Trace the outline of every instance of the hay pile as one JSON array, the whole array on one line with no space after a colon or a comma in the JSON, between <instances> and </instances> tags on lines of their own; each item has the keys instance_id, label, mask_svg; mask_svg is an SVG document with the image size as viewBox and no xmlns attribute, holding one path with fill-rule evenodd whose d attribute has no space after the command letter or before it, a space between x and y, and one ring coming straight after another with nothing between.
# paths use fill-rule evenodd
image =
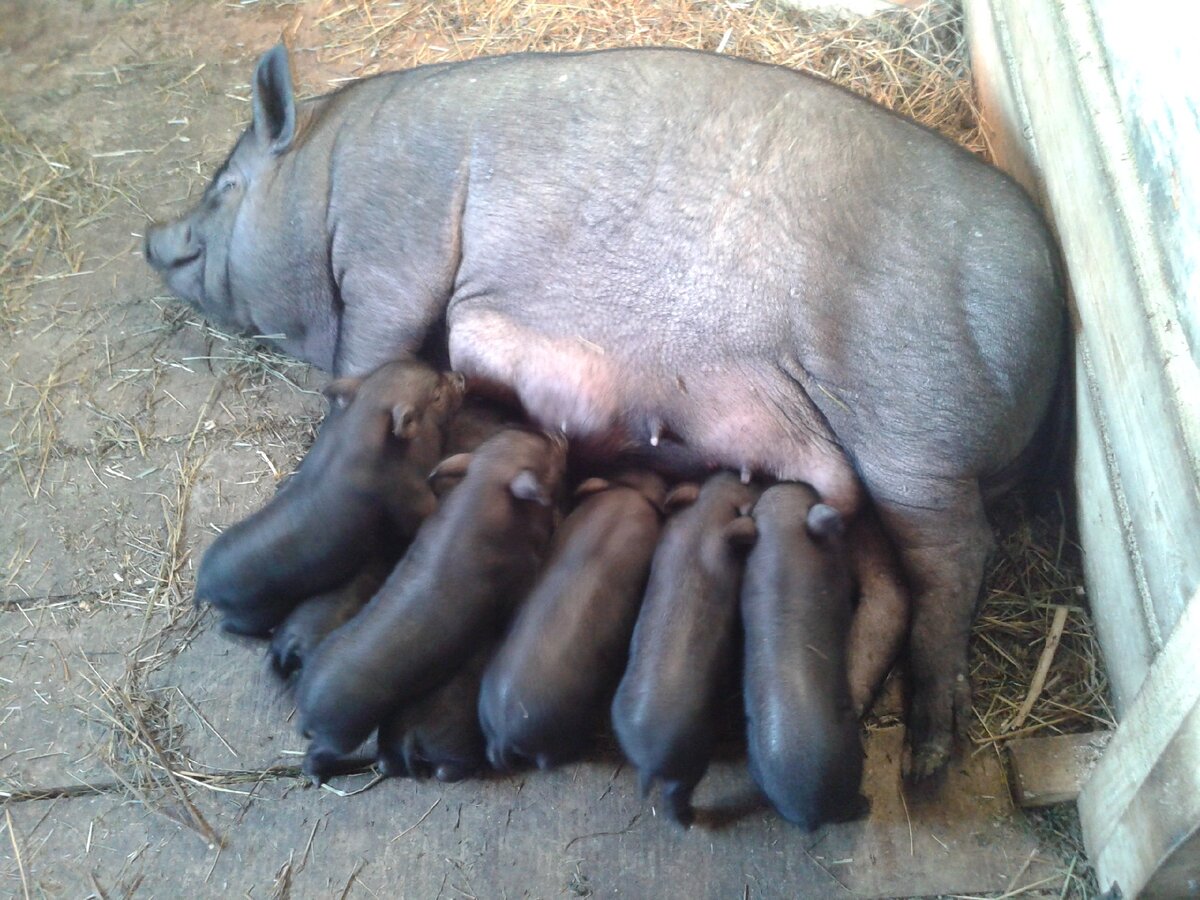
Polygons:
<instances>
[{"instance_id":1,"label":"hay pile","mask_svg":"<svg viewBox=\"0 0 1200 900\"><path fill-rule=\"evenodd\" d=\"M355 77L410 66L521 51L562 52L620 46L665 46L708 50L786 66L818 74L926 124L978 153L986 151L973 102L960 14L951 3L935 0L914 11L901 8L854 21L834 13L787 10L768 2L690 2L686 0L604 0L436 0L424 3L392 3L361 0L324 0L313 23L298 15L290 30L301 47L311 38L321 61L346 67Z\"/></svg>"}]
</instances>

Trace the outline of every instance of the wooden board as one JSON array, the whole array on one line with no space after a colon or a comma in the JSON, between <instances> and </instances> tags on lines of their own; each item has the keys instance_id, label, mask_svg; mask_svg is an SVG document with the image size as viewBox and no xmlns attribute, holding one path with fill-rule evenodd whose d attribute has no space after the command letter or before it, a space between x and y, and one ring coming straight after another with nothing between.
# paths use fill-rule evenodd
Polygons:
<instances>
[{"instance_id":1,"label":"wooden board","mask_svg":"<svg viewBox=\"0 0 1200 900\"><path fill-rule=\"evenodd\" d=\"M11 836L0 815L0 896L21 896L23 876L32 896L124 895L135 883L159 896L287 896L285 882L294 896L359 897L544 897L571 896L784 898L925 896L950 893L995 894L1045 881L1042 886L1060 889L1067 862L1040 854L1037 839L1012 815L995 755L984 753L948 772L947 790L937 798L902 797L898 790L903 729L895 726L871 734L865 790L874 803L870 820L803 833L763 807L740 759L718 761L696 796L710 826L684 832L666 822L637 793L634 773L609 758L542 772L449 785L393 779L355 796L341 797L288 780L191 791L194 802L225 843L220 850L166 816L112 796L13 804ZM335 779L338 788L362 788L366 776Z\"/></svg>"},{"instance_id":2,"label":"wooden board","mask_svg":"<svg viewBox=\"0 0 1200 900\"><path fill-rule=\"evenodd\" d=\"M1200 824L1200 676L1200 602L1194 599L1162 654L1157 658L1134 705L1125 717L1080 796L1079 807L1089 856L1096 867L1102 888L1117 883L1126 896L1134 896L1145 887L1151 893L1165 889L1155 872L1162 866L1162 876L1177 882L1181 871L1200 880L1200 858L1194 837Z\"/></svg>"},{"instance_id":3,"label":"wooden board","mask_svg":"<svg viewBox=\"0 0 1200 900\"><path fill-rule=\"evenodd\" d=\"M1077 343L1080 392L1089 394L1098 420L1111 503L1118 512L1120 544L1088 547L1088 556L1119 552L1130 558L1138 595L1133 606L1101 579L1093 577L1091 596L1099 617L1142 615L1154 649L1161 647L1200 581L1200 556L1194 536L1200 533L1200 486L1197 474L1200 446L1200 371L1186 341L1178 303L1164 274L1165 250L1150 223L1152 217L1129 157L1128 141L1087 4L1080 0L1029 6L1009 0L972 0L966 4L975 38L994 41L992 52L978 52L977 80L1002 85L1010 78L1015 100L987 112L1019 116L999 129L1029 138L1073 285L1078 322ZM1093 516L1092 507L1080 506L1083 523Z\"/></svg>"},{"instance_id":4,"label":"wooden board","mask_svg":"<svg viewBox=\"0 0 1200 900\"><path fill-rule=\"evenodd\" d=\"M1014 778L1011 783L1015 801L1022 807L1039 807L1074 801L1078 796L1082 786L1090 776L1111 736L1109 731L1019 739L1008 742L1005 747Z\"/></svg>"},{"instance_id":5,"label":"wooden board","mask_svg":"<svg viewBox=\"0 0 1200 900\"><path fill-rule=\"evenodd\" d=\"M1019 174L1038 182L1058 232L1074 292L1079 413L1079 514L1089 592L1123 724L1079 800L1086 842L1104 888L1116 881L1127 897L1141 890L1166 895L1200 876L1195 831L1200 819L1200 742L1195 711L1198 677L1178 656L1195 653L1200 574L1200 370L1195 349L1194 245L1200 237L1200 194L1178 177L1178 151L1200 139L1197 104L1171 62L1188 51L1177 4L1153 2L1123 9L1078 0L1032 5L1011 0L966 0L977 80L988 87L980 92L998 133L997 150L1014 158ZM1172 22L1173 28L1145 30L1151 22ZM1169 197L1173 211L1163 216L1163 197Z\"/></svg>"}]
</instances>

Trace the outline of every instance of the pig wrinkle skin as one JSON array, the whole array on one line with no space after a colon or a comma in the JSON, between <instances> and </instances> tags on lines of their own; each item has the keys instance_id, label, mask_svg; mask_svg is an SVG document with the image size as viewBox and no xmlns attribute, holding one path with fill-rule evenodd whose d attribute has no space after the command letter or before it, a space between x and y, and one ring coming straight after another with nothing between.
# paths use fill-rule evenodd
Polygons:
<instances>
[{"instance_id":1,"label":"pig wrinkle skin","mask_svg":"<svg viewBox=\"0 0 1200 900\"><path fill-rule=\"evenodd\" d=\"M509 610L529 589L549 547L554 515L552 496L561 482L565 465L565 441L542 433L508 430L494 436L474 453L464 478L423 525L405 557L363 611L323 641L303 671L296 692L301 730L313 738L304 768L317 779L336 757L351 752L390 714L447 680L503 623ZM541 493L537 498L516 496L522 487L535 485Z\"/></svg>"},{"instance_id":2,"label":"pig wrinkle skin","mask_svg":"<svg viewBox=\"0 0 1200 900\"><path fill-rule=\"evenodd\" d=\"M385 555L409 540L437 502L424 478L441 457L445 426L463 398L462 376L440 375L422 362L404 361L385 364L365 379L340 379L326 388L336 409L297 471L265 507L224 531L205 552L198 570L195 593L197 602L208 601L221 612L225 630L261 636L279 624L305 597L331 590L347 582L371 557Z\"/></svg>"},{"instance_id":3,"label":"pig wrinkle skin","mask_svg":"<svg viewBox=\"0 0 1200 900\"><path fill-rule=\"evenodd\" d=\"M720 466L811 484L848 519L869 497L913 594L911 775L929 776L947 762L955 731L969 722L966 641L991 539L980 490L1038 455L1028 450L1065 370L1065 295L1053 240L1038 211L1013 181L938 135L831 84L787 69L695 51L637 48L573 54L522 54L412 69L363 80L325 96L295 103L286 51L281 46L262 57L252 84L254 119L192 213L147 231L146 256L174 291L217 322L255 334L282 334L280 349L340 374L361 374L390 359L416 354L462 371L476 388L511 397L544 427L565 427L578 449L603 455L625 450L677 474ZM667 452L653 452L662 429L676 436Z\"/></svg>"},{"instance_id":4,"label":"pig wrinkle skin","mask_svg":"<svg viewBox=\"0 0 1200 900\"><path fill-rule=\"evenodd\" d=\"M780 484L767 489L753 509L758 538L748 557L741 592L741 611L745 637L744 680L750 772L781 816L809 831L826 822L846 821L866 814L868 804L859 793L864 762L859 723L850 694L845 654L852 614L852 577L842 541L840 518L805 484Z\"/></svg>"},{"instance_id":5,"label":"pig wrinkle skin","mask_svg":"<svg viewBox=\"0 0 1200 900\"><path fill-rule=\"evenodd\" d=\"M478 713L488 741L488 758L497 769L512 769L522 760L544 769L572 760L585 750L623 670L646 579L659 532L661 503L666 489L660 477L647 472L621 473L606 484L598 479L588 485L596 490L568 515L556 533L551 556L535 588L522 605L497 654L484 675Z\"/></svg>"},{"instance_id":6,"label":"pig wrinkle skin","mask_svg":"<svg viewBox=\"0 0 1200 900\"><path fill-rule=\"evenodd\" d=\"M713 746L717 701L721 688L729 684L737 634L738 594L746 547L753 534L732 525L749 525L745 515L760 491L730 474L717 474L705 482L693 504L669 518L654 557L646 593L633 635L628 665L612 704L613 727L624 753L637 768L644 796L655 780L662 780L665 810L669 818L687 828L694 818L691 796L708 767Z\"/></svg>"}]
</instances>

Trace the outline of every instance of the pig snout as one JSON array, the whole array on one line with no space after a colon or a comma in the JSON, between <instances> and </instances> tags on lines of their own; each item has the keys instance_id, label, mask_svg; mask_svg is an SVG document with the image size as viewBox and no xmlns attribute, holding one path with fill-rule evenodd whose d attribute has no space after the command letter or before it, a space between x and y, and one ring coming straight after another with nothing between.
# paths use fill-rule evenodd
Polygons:
<instances>
[{"instance_id":1,"label":"pig snout","mask_svg":"<svg viewBox=\"0 0 1200 900\"><path fill-rule=\"evenodd\" d=\"M152 225L147 230L144 243L144 254L148 262L155 268L161 270L185 263L197 258L201 250L199 244L194 240L191 226L185 222L177 222L164 225Z\"/></svg>"}]
</instances>

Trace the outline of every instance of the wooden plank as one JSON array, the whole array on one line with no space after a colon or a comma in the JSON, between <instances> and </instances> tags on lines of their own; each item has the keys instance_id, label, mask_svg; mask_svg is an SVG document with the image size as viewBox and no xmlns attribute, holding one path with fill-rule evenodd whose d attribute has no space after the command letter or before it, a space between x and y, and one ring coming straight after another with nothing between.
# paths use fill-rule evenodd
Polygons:
<instances>
[{"instance_id":1,"label":"wooden plank","mask_svg":"<svg viewBox=\"0 0 1200 900\"><path fill-rule=\"evenodd\" d=\"M1008 61L1011 57L1010 38L1001 21L991 15L987 0L967 0L964 4L966 38L969 46L972 76L981 115L981 128L994 163L1015 178L1032 196L1041 198L1043 178L1039 167L1034 137L1027 127L1028 116L1019 84L1014 84Z\"/></svg>"},{"instance_id":2,"label":"wooden plank","mask_svg":"<svg viewBox=\"0 0 1200 900\"><path fill-rule=\"evenodd\" d=\"M1089 588L1124 722L1079 800L1087 847L1105 888L1115 881L1127 896L1196 892L1198 867L1196 829L1200 819L1200 726L1196 620L1200 562L1195 536L1200 533L1200 368L1187 340L1189 293L1168 270L1172 238L1155 224L1150 194L1164 185L1150 184L1129 128L1143 125L1127 84L1117 89L1090 2L1077 0L1032 5L1012 0L967 0L968 16L987 20L971 30L993 44L978 56L985 70L1004 70L1014 96L996 110L1015 119L1010 132L1033 136L1050 205L1073 284L1078 322L1077 353L1080 403L1079 494ZM1135 697L1147 645L1161 652ZM1195 115L1174 122L1186 143L1200 130ZM1130 13L1140 22L1151 21L1155 13L1143 6ZM1154 70L1161 61L1156 58L1136 61ZM1190 249L1199 235L1192 229L1184 245Z\"/></svg>"},{"instance_id":3,"label":"wooden plank","mask_svg":"<svg viewBox=\"0 0 1200 900\"><path fill-rule=\"evenodd\" d=\"M1193 36L1200 25L1200 7L1193 3L1181 4L1174 0L1144 0L1138 3L1096 3L1093 14L1123 120L1128 128L1132 152L1129 162L1135 169L1151 214L1149 223L1164 250L1166 270L1193 360L1200 358L1200 263L1195 251L1196 238L1200 233L1200 171L1194 161L1200 158L1200 101L1190 85L1181 90L1181 74L1189 71L1195 53Z\"/></svg>"},{"instance_id":4,"label":"wooden plank","mask_svg":"<svg viewBox=\"0 0 1200 900\"><path fill-rule=\"evenodd\" d=\"M1085 374L1076 379L1077 448L1075 481L1079 504L1079 530L1084 548L1085 578L1118 714L1122 714L1137 692L1161 641L1157 631L1150 633L1154 620L1140 552L1129 532L1128 501L1119 482L1106 420L1099 415L1096 380L1087 345L1078 345L1076 369ZM1022 183L1035 196L1042 196L1044 185L1022 79L1013 62L1014 52L1006 16L993 8L991 0L967 0L964 6L974 79L984 128L995 162ZM1049 207L1047 213L1053 222L1055 210Z\"/></svg>"},{"instance_id":5,"label":"wooden plank","mask_svg":"<svg viewBox=\"0 0 1200 900\"><path fill-rule=\"evenodd\" d=\"M144 893L161 896L286 896L303 897L414 897L686 897L753 898L926 896L951 893L992 894L1036 884L1058 891L1068 862L1044 853L1023 823L1012 816L994 754L980 754L950 771L948 798L902 798L898 788L903 729L895 726L870 733L865 790L874 803L871 819L804 833L765 808L739 759L720 759L700 786L697 802L712 823L685 832L655 815L654 804L638 797L635 772L612 757L559 769L447 785L394 778L356 796L340 797L286 780L226 785L223 793L196 789L192 798L225 842L217 851L193 831L118 795L13 804L11 840L0 815L0 896L21 896L22 881L13 846L17 846L33 896L124 896L139 885ZM337 778L338 788L362 788L367 777Z\"/></svg>"},{"instance_id":6,"label":"wooden plank","mask_svg":"<svg viewBox=\"0 0 1200 900\"><path fill-rule=\"evenodd\" d=\"M1151 668L1140 694L1119 727L1106 752L1080 794L1079 806L1086 847L1104 888L1117 883L1126 897L1153 886L1156 869L1165 865L1164 877L1172 872L1193 870L1200 877L1200 858L1192 836L1200 824L1200 675L1200 592L1193 599L1170 640Z\"/></svg>"},{"instance_id":7,"label":"wooden plank","mask_svg":"<svg viewBox=\"0 0 1200 900\"><path fill-rule=\"evenodd\" d=\"M1085 581L1118 718L1122 718L1139 691L1156 652L1144 611L1134 559L1128 552L1121 513L1117 505L1108 458L1110 447L1095 410L1095 402L1085 380L1080 377L1076 397L1077 431L1075 482L1079 509L1078 524L1082 546L1086 548L1083 558Z\"/></svg>"},{"instance_id":8,"label":"wooden plank","mask_svg":"<svg viewBox=\"0 0 1200 900\"><path fill-rule=\"evenodd\" d=\"M1074 801L1078 796L1082 786L1090 776L1112 735L1108 730L1088 733L1011 740L1006 747L1013 775L1012 786L1015 801L1021 807L1039 807Z\"/></svg>"},{"instance_id":9,"label":"wooden plank","mask_svg":"<svg viewBox=\"0 0 1200 900\"><path fill-rule=\"evenodd\" d=\"M1045 180L1045 194L1051 205L1074 288L1079 324L1080 375L1096 402L1096 412L1109 440L1106 456L1127 552L1133 560L1152 640L1161 645L1181 614L1187 598L1200 584L1200 557L1193 537L1200 532L1200 487L1196 473L1200 452L1200 372L1184 338L1174 298L1163 274L1163 258L1136 175L1128 160L1128 142L1086 6L1079 0L1030 5L1007 0L971 0L972 16L992 15L997 33L1008 34L1014 80L1020 85Z\"/></svg>"}]
</instances>

